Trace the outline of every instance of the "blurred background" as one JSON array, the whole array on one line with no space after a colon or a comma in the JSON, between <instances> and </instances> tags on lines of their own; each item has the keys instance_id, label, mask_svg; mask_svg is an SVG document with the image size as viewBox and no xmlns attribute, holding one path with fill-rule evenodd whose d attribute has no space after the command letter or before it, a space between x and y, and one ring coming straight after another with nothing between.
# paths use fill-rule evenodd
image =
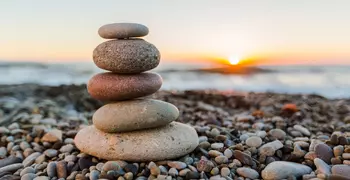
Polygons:
<instances>
[{"instance_id":1,"label":"blurred background","mask_svg":"<svg viewBox=\"0 0 350 180\"><path fill-rule=\"evenodd\" d=\"M125 1L113 0L94 1L90 0L33 1L22 0L0 1L0 84L13 84L32 83L45 85L78 84L86 83L93 74L102 71L93 65L92 52L94 48L105 40L99 37L97 33L98 28L105 24L117 22L134 22L144 24L151 30L145 39L156 46L161 52L161 64L154 71L160 73L164 80L163 89L172 90L209 89L263 92L268 91L284 93L313 93L332 98L341 98L350 97L350 18L350 1L346 0L331 1L327 0L290 1L263 0L227 0L213 1L209 0L173 1L151 0L146 1L138 0Z\"/></svg>"}]
</instances>

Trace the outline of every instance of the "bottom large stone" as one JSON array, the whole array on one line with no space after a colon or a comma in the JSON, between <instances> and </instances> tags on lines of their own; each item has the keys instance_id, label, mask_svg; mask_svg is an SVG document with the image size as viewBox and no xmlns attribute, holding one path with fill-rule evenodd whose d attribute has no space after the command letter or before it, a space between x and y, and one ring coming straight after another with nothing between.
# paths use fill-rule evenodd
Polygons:
<instances>
[{"instance_id":1,"label":"bottom large stone","mask_svg":"<svg viewBox=\"0 0 350 180\"><path fill-rule=\"evenodd\" d=\"M166 126L138 131L118 133L106 133L99 130L92 126L87 127L79 131L75 138L75 143L78 149L85 153L104 159L109 160L143 161L154 161L171 159L183 156L193 151L198 146L198 136L195 130L191 126L176 122L172 122Z\"/></svg>"}]
</instances>

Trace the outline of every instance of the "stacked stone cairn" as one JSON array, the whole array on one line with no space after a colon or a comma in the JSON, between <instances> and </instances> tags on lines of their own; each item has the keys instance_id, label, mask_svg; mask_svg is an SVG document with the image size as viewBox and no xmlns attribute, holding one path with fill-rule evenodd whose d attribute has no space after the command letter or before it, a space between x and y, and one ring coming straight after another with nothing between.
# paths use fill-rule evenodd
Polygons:
<instances>
[{"instance_id":1,"label":"stacked stone cairn","mask_svg":"<svg viewBox=\"0 0 350 180\"><path fill-rule=\"evenodd\" d=\"M193 151L198 146L198 137L196 131L190 126L181 123L175 122L179 115L178 109L173 105L169 103L157 100L151 99L144 97L154 93L162 86L162 79L157 73L145 72L158 66L160 59L160 53L155 46L142 39L138 38L147 35L149 31L147 27L141 24L129 23L116 23L105 25L100 28L98 32L101 37L107 39L113 39L102 43L96 47L93 53L93 59L95 64L100 68L111 72L100 73L91 78L87 86L89 94L94 98L108 103L96 111L93 116L93 125L86 127L79 131L75 138L75 145L83 152L103 159L110 160L143 161L152 161L172 159L183 156Z\"/></svg>"}]
</instances>

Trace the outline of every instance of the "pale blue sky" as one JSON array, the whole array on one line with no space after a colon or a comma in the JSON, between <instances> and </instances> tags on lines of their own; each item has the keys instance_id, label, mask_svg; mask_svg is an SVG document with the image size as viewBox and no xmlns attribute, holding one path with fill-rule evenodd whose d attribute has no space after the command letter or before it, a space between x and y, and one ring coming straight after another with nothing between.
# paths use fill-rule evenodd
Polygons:
<instances>
[{"instance_id":1,"label":"pale blue sky","mask_svg":"<svg viewBox=\"0 0 350 180\"><path fill-rule=\"evenodd\" d=\"M58 1L36 0L1 0L0 5L0 22L1 26L0 37L0 59L7 60L36 60L47 61L76 60L90 60L93 49L104 40L97 35L98 28L104 24L116 22L138 22L149 27L150 33L145 39L154 44L160 49L163 59L189 59L209 57L215 57L226 58L230 56L249 57L260 57L284 60L300 62L302 61L325 62L331 59L338 63L350 62L350 0L344 0L220 0L179 0L175 1L153 0L100 0L62 0Z\"/></svg>"}]
</instances>

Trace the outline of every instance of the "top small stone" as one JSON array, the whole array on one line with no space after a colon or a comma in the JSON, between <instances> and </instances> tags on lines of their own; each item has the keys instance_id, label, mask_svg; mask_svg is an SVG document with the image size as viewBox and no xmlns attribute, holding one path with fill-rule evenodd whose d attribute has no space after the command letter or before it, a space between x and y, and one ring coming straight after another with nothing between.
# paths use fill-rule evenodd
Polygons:
<instances>
[{"instance_id":1,"label":"top small stone","mask_svg":"<svg viewBox=\"0 0 350 180\"><path fill-rule=\"evenodd\" d=\"M139 37L146 36L149 32L148 28L145 26L140 24L134 23L114 23L112 24L106 24L99 28L98 33L102 38L109 39L123 39L135 37Z\"/></svg>"}]
</instances>

